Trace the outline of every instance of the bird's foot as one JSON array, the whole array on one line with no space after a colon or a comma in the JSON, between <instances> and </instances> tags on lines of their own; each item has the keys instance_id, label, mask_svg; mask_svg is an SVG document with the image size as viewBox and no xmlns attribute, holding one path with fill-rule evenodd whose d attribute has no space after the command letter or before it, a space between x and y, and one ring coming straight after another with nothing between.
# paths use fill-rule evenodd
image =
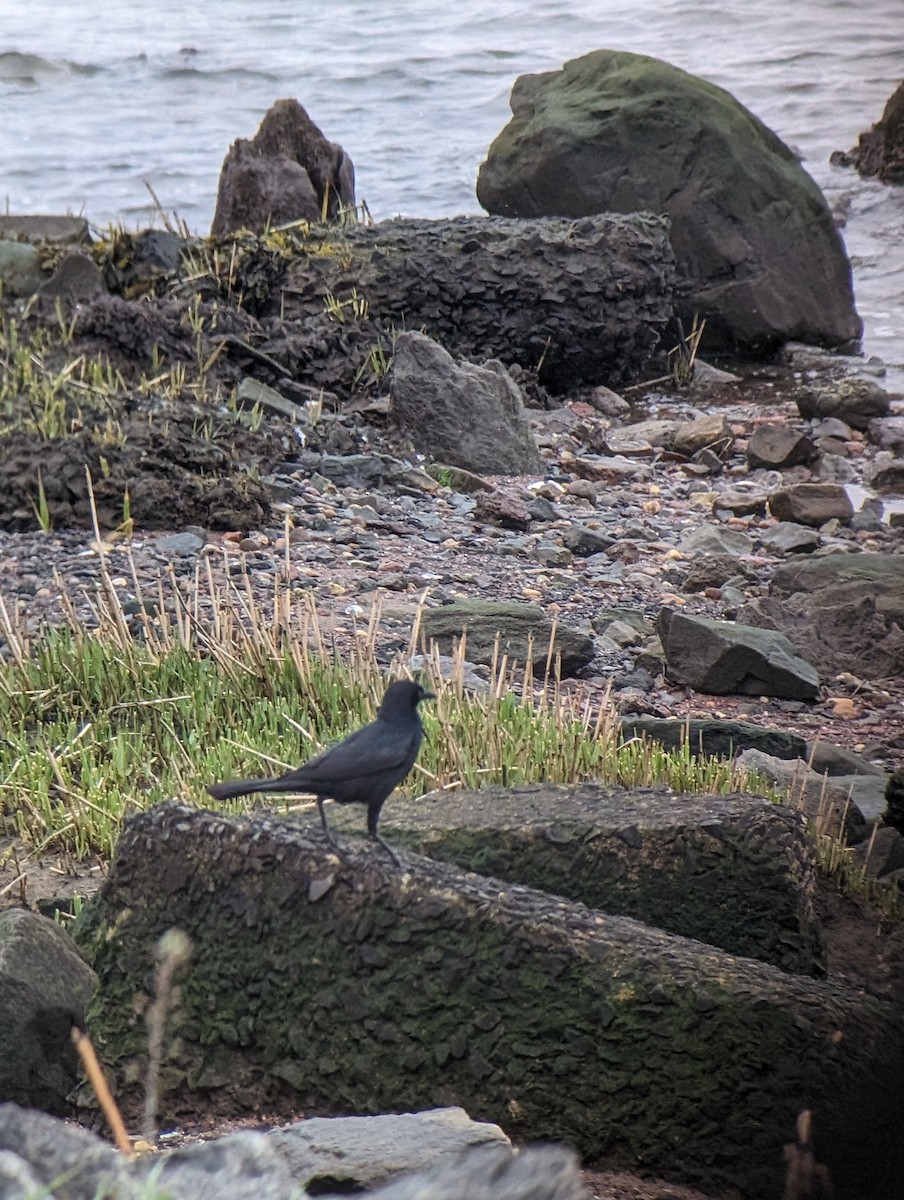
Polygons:
<instances>
[{"instance_id":1,"label":"bird's foot","mask_svg":"<svg viewBox=\"0 0 904 1200\"><path fill-rule=\"evenodd\" d=\"M401 861L396 852L378 833L372 833L369 836L384 849L397 867L401 869L402 865Z\"/></svg>"}]
</instances>

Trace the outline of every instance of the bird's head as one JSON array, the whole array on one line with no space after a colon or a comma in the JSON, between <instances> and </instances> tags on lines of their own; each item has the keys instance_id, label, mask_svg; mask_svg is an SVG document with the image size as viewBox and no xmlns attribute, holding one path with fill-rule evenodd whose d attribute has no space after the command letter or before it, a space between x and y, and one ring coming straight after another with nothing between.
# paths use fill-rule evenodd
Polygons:
<instances>
[{"instance_id":1,"label":"bird's head","mask_svg":"<svg viewBox=\"0 0 904 1200\"><path fill-rule=\"evenodd\" d=\"M426 689L416 681L404 679L395 681L388 687L378 710L378 716L383 718L409 714L417 709L418 704L422 701L436 699L435 694Z\"/></svg>"}]
</instances>

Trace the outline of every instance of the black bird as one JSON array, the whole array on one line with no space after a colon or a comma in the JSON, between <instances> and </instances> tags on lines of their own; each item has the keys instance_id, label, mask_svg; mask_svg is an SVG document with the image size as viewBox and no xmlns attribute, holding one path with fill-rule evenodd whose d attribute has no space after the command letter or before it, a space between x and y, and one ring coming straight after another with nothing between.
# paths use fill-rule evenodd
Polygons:
<instances>
[{"instance_id":1,"label":"black bird","mask_svg":"<svg viewBox=\"0 0 904 1200\"><path fill-rule=\"evenodd\" d=\"M240 780L211 785L206 789L215 799L222 800L257 792L298 793L315 796L324 832L329 843L336 846L327 822L323 801L330 798L339 803L358 803L367 805L367 835L386 849L396 864L401 865L394 851L378 834L379 815L385 800L410 771L417 757L424 734L417 707L422 700L435 699L434 694L409 679L390 683L381 703L375 720L350 734L346 739L326 749L294 770L276 778Z\"/></svg>"}]
</instances>

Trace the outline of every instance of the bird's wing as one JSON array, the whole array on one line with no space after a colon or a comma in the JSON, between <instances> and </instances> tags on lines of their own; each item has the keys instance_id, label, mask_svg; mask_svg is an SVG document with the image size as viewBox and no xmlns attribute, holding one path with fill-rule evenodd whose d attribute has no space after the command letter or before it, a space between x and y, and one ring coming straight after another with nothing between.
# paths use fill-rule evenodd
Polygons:
<instances>
[{"instance_id":1,"label":"bird's wing","mask_svg":"<svg viewBox=\"0 0 904 1200\"><path fill-rule=\"evenodd\" d=\"M400 731L391 727L384 729L377 721L354 732L341 742L326 749L302 765L295 774L300 780L323 785L332 782L342 782L358 775L374 775L400 767L409 760L417 740L419 729Z\"/></svg>"}]
</instances>

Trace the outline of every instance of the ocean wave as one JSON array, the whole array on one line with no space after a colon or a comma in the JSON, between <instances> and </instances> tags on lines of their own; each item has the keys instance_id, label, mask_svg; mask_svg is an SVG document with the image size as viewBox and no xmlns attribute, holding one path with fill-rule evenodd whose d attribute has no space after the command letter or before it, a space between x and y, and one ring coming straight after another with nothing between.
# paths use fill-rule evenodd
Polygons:
<instances>
[{"instance_id":1,"label":"ocean wave","mask_svg":"<svg viewBox=\"0 0 904 1200\"><path fill-rule=\"evenodd\" d=\"M77 75L91 78L105 69L99 65L75 62L68 60L54 60L38 55L13 51L0 52L0 81L14 83L37 85L43 79L64 75Z\"/></svg>"}]
</instances>

